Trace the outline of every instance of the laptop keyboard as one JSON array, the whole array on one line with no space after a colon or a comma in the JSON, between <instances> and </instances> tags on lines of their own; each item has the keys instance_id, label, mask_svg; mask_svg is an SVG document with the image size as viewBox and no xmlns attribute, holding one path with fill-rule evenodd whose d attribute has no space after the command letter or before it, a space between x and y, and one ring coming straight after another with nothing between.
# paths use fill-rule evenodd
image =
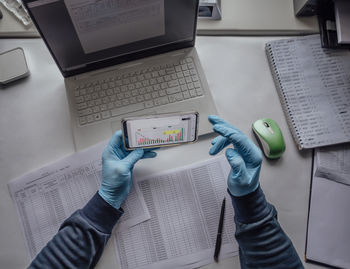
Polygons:
<instances>
[{"instance_id":1,"label":"laptop keyboard","mask_svg":"<svg viewBox=\"0 0 350 269\"><path fill-rule=\"evenodd\" d=\"M202 96L204 95L195 65L191 57L188 57L178 62L160 65L137 71L104 79L82 84L75 88L75 100L79 118L80 125L90 124L99 121L124 114L168 104Z\"/></svg>"}]
</instances>

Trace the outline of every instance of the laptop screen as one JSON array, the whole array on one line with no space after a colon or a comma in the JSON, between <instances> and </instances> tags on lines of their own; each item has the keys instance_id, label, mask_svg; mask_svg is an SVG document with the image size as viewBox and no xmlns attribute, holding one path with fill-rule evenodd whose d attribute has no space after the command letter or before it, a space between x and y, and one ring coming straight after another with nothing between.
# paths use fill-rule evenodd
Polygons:
<instances>
[{"instance_id":1,"label":"laptop screen","mask_svg":"<svg viewBox=\"0 0 350 269\"><path fill-rule=\"evenodd\" d=\"M161 48L168 47L166 51L177 44L194 42L197 17L198 1L194 0L24 0L25 4L42 36L61 70L64 75L75 74L89 70L110 65L141 57L148 56L146 51L153 51L152 55L158 51L163 52ZM109 63L101 66L102 62Z\"/></svg>"}]
</instances>

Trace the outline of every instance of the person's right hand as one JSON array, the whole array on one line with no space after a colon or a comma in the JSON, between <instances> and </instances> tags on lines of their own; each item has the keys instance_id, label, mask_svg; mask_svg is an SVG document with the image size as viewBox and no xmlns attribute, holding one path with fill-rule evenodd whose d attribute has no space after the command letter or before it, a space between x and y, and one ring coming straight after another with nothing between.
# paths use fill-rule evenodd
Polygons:
<instances>
[{"instance_id":1,"label":"person's right hand","mask_svg":"<svg viewBox=\"0 0 350 269\"><path fill-rule=\"evenodd\" d=\"M210 155L215 155L232 143L235 149L229 148L226 151L226 157L231 166L231 170L228 179L228 188L231 194L235 196L244 196L256 190L259 185L259 177L262 160L262 154L259 148L244 134L237 128L228 123L219 117L211 114L208 118L213 125L213 130L220 135L213 139L211 143L212 145L209 152Z\"/></svg>"},{"instance_id":2,"label":"person's right hand","mask_svg":"<svg viewBox=\"0 0 350 269\"><path fill-rule=\"evenodd\" d=\"M126 150L123 143L122 133L119 129L113 136L103 152L102 159L102 181L98 193L105 201L118 210L129 193L132 185L132 170L137 161L143 158L153 158L156 156L156 152L139 148L132 151Z\"/></svg>"}]
</instances>

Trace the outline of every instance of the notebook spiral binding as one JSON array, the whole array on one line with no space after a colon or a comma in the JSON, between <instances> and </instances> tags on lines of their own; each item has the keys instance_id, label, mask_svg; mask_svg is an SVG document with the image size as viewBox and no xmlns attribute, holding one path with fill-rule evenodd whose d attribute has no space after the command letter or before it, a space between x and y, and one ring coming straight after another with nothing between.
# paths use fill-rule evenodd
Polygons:
<instances>
[{"instance_id":1,"label":"notebook spiral binding","mask_svg":"<svg viewBox=\"0 0 350 269\"><path fill-rule=\"evenodd\" d=\"M284 92L279 73L276 67L275 60L272 49L270 44L266 44L266 52L270 67L279 97L282 107L284 113L286 117L289 128L291 131L293 138L298 146L299 150L303 149L304 145L303 141L301 137L297 126L295 123L294 117L292 115L288 101Z\"/></svg>"}]
</instances>

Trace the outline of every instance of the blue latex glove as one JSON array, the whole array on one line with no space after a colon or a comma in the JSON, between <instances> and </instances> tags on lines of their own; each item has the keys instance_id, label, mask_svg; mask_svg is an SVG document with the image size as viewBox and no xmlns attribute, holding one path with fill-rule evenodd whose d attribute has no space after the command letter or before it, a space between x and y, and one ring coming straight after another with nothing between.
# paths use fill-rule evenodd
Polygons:
<instances>
[{"instance_id":1,"label":"blue latex glove","mask_svg":"<svg viewBox=\"0 0 350 269\"><path fill-rule=\"evenodd\" d=\"M238 129L225 121L219 117L211 114L208 118L213 125L213 130L221 135L213 139L211 143L212 145L209 152L210 155L215 155L232 143L235 149L229 148L226 151L226 157L232 168L228 177L228 188L231 194L235 196L244 196L256 190L259 185L259 177L262 160L262 154L259 148L244 134Z\"/></svg>"},{"instance_id":2,"label":"blue latex glove","mask_svg":"<svg viewBox=\"0 0 350 269\"><path fill-rule=\"evenodd\" d=\"M144 151L141 147L132 151L127 151L124 146L121 131L117 131L110 140L103 153L102 158L102 182L98 193L105 201L118 210L129 193L132 185L132 170L136 162L142 158L152 158L156 156L156 152L150 151Z\"/></svg>"}]
</instances>

